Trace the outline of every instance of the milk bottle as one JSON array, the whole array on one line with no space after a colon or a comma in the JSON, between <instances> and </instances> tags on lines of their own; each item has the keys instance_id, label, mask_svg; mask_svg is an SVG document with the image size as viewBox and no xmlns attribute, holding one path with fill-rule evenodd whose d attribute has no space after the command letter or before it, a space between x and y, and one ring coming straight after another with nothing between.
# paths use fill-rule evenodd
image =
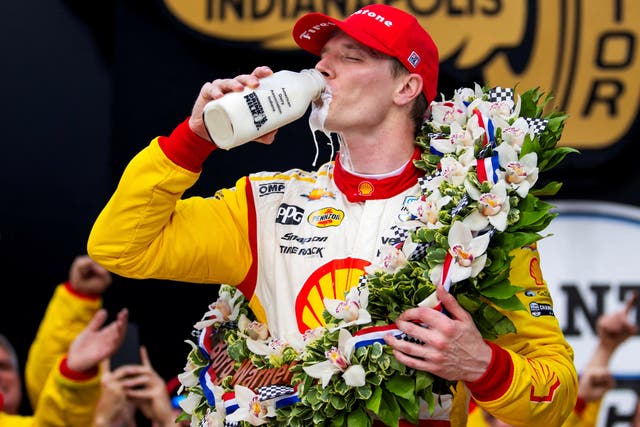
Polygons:
<instances>
[{"instance_id":1,"label":"milk bottle","mask_svg":"<svg viewBox=\"0 0 640 427\"><path fill-rule=\"evenodd\" d=\"M209 102L204 109L203 118L206 129L213 142L219 147L227 150L253 140L301 117L306 111L312 101L319 98L326 85L325 81L321 73L314 69L306 69L299 72L282 70L260 80L259 86L254 89L246 88L241 92L230 92L218 99Z\"/></svg>"}]
</instances>

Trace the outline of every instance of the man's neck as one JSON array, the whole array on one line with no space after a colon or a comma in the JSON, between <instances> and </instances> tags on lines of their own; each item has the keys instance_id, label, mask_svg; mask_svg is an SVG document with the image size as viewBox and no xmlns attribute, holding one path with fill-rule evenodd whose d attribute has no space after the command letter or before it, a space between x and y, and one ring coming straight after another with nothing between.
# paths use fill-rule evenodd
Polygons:
<instances>
[{"instance_id":1,"label":"man's neck","mask_svg":"<svg viewBox=\"0 0 640 427\"><path fill-rule=\"evenodd\" d=\"M386 174L401 168L410 159L414 152L415 148L414 139L412 135L396 135L388 134L384 136L355 138L357 137L344 137L343 143L348 151L348 155L350 159L350 164L344 166L356 173L361 174Z\"/></svg>"}]
</instances>

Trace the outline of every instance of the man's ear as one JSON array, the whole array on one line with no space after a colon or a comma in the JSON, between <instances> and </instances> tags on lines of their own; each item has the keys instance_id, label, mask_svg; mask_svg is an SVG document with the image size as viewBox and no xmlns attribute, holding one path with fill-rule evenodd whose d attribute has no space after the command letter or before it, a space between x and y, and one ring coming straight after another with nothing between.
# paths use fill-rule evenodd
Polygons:
<instances>
[{"instance_id":1,"label":"man's ear","mask_svg":"<svg viewBox=\"0 0 640 427\"><path fill-rule=\"evenodd\" d=\"M411 102L422 93L423 84L422 77L418 74L408 74L400 77L400 84L393 100L400 105L403 105Z\"/></svg>"}]
</instances>

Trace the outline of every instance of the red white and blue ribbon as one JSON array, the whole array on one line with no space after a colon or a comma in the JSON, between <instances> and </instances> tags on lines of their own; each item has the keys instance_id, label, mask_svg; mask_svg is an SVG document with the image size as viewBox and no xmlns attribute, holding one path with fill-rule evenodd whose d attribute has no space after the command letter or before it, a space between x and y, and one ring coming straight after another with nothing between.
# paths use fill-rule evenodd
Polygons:
<instances>
[{"instance_id":1,"label":"red white and blue ribbon","mask_svg":"<svg viewBox=\"0 0 640 427\"><path fill-rule=\"evenodd\" d=\"M276 409L277 409L290 405L300 402L300 399L296 389L296 392L292 394L286 395L281 396L274 399L274 401Z\"/></svg>"},{"instance_id":2,"label":"red white and blue ribbon","mask_svg":"<svg viewBox=\"0 0 640 427\"><path fill-rule=\"evenodd\" d=\"M441 278L441 283L445 290L449 291L451 283L451 270L454 263L455 262L451 253L447 251L443 265L443 268Z\"/></svg>"},{"instance_id":3,"label":"red white and blue ribbon","mask_svg":"<svg viewBox=\"0 0 640 427\"><path fill-rule=\"evenodd\" d=\"M493 123L491 119L487 117L487 119L478 109L474 109L473 113L477 118L479 126L485 131L483 141L483 146L487 146L490 142L493 146L495 139L495 131Z\"/></svg>"},{"instance_id":4,"label":"red white and blue ribbon","mask_svg":"<svg viewBox=\"0 0 640 427\"><path fill-rule=\"evenodd\" d=\"M354 336L354 349L357 349L361 347L371 345L377 342L384 344L384 336L390 333L397 337L403 334L401 330L397 328L395 324L390 325L374 326L359 330Z\"/></svg>"},{"instance_id":5,"label":"red white and blue ribbon","mask_svg":"<svg viewBox=\"0 0 640 427\"><path fill-rule=\"evenodd\" d=\"M210 364L206 369L204 369L200 372L199 379L200 384L207 401L210 406L215 407L215 403L214 386L215 385L213 380L216 376L215 368Z\"/></svg>"},{"instance_id":6,"label":"red white and blue ribbon","mask_svg":"<svg viewBox=\"0 0 640 427\"><path fill-rule=\"evenodd\" d=\"M483 159L478 159L476 169L478 180L482 183L487 181L491 184L496 184L498 181L498 177L497 172L500 168L498 155L497 154L490 157L487 157Z\"/></svg>"},{"instance_id":7,"label":"red white and blue ribbon","mask_svg":"<svg viewBox=\"0 0 640 427\"><path fill-rule=\"evenodd\" d=\"M447 251L444 261L442 273L441 278L441 283L444 289L448 292L450 288L451 284L451 273L452 267L455 262L451 253ZM443 312L445 311L440 301L434 308Z\"/></svg>"},{"instance_id":8,"label":"red white and blue ribbon","mask_svg":"<svg viewBox=\"0 0 640 427\"><path fill-rule=\"evenodd\" d=\"M213 330L212 326L208 326L201 330L198 340L198 346L202 354L210 361L210 356L213 344L212 340L213 334Z\"/></svg>"},{"instance_id":9,"label":"red white and blue ribbon","mask_svg":"<svg viewBox=\"0 0 640 427\"><path fill-rule=\"evenodd\" d=\"M238 403L236 399L235 392L231 391L233 392L228 392L224 393L222 397L224 404L225 410L227 415L232 413L236 411L239 407Z\"/></svg>"}]
</instances>

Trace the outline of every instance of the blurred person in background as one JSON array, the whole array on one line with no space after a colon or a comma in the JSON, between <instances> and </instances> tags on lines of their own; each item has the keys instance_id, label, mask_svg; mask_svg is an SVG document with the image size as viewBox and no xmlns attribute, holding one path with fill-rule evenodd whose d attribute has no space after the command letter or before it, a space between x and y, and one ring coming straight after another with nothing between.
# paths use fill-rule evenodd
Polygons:
<instances>
[{"instance_id":1,"label":"blurred person in background","mask_svg":"<svg viewBox=\"0 0 640 427\"><path fill-rule=\"evenodd\" d=\"M0 419L0 425L33 425L86 426L91 424L96 403L100 394L99 363L114 353L124 338L128 317L127 309L121 310L113 322L103 327L107 320L107 313L102 308L101 294L111 285L111 274L85 255L76 257L70 267L68 279L56 287L39 326L36 336L30 347L25 369L25 384L33 415L18 414L22 399L22 380L16 353L10 342L4 336L0 337L0 392L3 396L3 415Z\"/></svg>"},{"instance_id":2,"label":"blurred person in background","mask_svg":"<svg viewBox=\"0 0 640 427\"><path fill-rule=\"evenodd\" d=\"M3 405L0 405L5 413L14 415L18 414L20 405L22 400L22 383L18 359L14 347L4 335L0 334L0 393L3 397Z\"/></svg>"},{"instance_id":3,"label":"blurred person in background","mask_svg":"<svg viewBox=\"0 0 640 427\"><path fill-rule=\"evenodd\" d=\"M629 315L639 296L634 293L619 310L607 314L603 314L598 318L596 326L598 341L588 362L579 377L577 401L572 412L562 426L567 427L596 427L603 398L607 392L615 387L615 380L608 366L614 353L621 344L638 332L638 326L629 320ZM468 427L511 427L511 425L503 422L473 404L467 424ZM640 401L638 399L632 427L640 427Z\"/></svg>"},{"instance_id":4,"label":"blurred person in background","mask_svg":"<svg viewBox=\"0 0 640 427\"><path fill-rule=\"evenodd\" d=\"M88 325L91 319L102 306L103 302L102 296L112 283L112 277L110 273L86 255L78 255L71 263L67 280L57 285L49 302L39 326L35 338L30 347L25 368L25 380L27 392L32 408L37 404L42 386L58 356L66 352L74 338Z\"/></svg>"},{"instance_id":5,"label":"blurred person in background","mask_svg":"<svg viewBox=\"0 0 640 427\"><path fill-rule=\"evenodd\" d=\"M11 427L34 426L85 427L90 425L100 393L99 372L99 364L114 353L122 343L126 330L128 312L125 308L119 312L117 318L106 326L107 311L101 308L90 320L88 324L74 339L65 353L58 355L49 374L40 386L41 390L32 415L20 415L16 413L21 401L21 381L17 367L11 360L11 356L7 359L8 352L0 350L0 370L4 371L6 364L12 370L10 381L3 382L0 391L0 427ZM5 411L5 393L7 397Z\"/></svg>"},{"instance_id":6,"label":"blurred person in background","mask_svg":"<svg viewBox=\"0 0 640 427\"><path fill-rule=\"evenodd\" d=\"M148 421L147 425L154 427L172 427L186 425L175 421L180 412L173 407L167 385L158 373L152 367L147 350L143 345L139 347L141 363L123 365L111 370L109 360L105 360L102 365L102 393L96 409L96 414L93 427L134 427L138 426L136 413L140 413Z\"/></svg>"}]
</instances>

